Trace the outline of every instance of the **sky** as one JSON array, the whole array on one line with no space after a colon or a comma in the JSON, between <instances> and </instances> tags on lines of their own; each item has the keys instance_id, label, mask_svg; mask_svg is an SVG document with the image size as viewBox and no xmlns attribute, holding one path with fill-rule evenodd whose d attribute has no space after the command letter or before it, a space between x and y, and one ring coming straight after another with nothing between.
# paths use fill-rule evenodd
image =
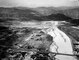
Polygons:
<instances>
[{"instance_id":1,"label":"sky","mask_svg":"<svg viewBox=\"0 0 79 60\"><path fill-rule=\"evenodd\" d=\"M79 0L0 0L0 7L21 7L19 6L24 7L48 7L52 6L55 7L68 6L79 6Z\"/></svg>"}]
</instances>

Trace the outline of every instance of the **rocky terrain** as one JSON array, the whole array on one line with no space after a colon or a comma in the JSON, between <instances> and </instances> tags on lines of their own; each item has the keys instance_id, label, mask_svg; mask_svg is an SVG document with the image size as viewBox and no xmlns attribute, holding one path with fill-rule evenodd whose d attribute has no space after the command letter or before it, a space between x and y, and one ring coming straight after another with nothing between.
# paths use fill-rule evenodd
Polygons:
<instances>
[{"instance_id":1,"label":"rocky terrain","mask_svg":"<svg viewBox=\"0 0 79 60\"><path fill-rule=\"evenodd\" d=\"M23 56L25 56L27 54L31 52L32 53L34 53L32 55L35 53L36 56L37 52L35 51L42 52L44 52L49 50L49 48L53 41L51 40L53 39L52 36L49 35L44 33L44 32L39 29L27 28L29 27L23 28L17 28L13 29L13 28L9 30L9 28L7 27L1 27L0 34L1 32L0 39L0 58L1 60L8 59L8 60L11 59L11 60L14 59L20 59L18 60L23 59L24 59ZM27 55L25 58L26 59L32 59L34 58L30 58L32 57L30 55L29 58L28 57ZM20 53L25 53L23 55ZM19 55L19 57L16 56ZM43 54L45 53L41 53Z\"/></svg>"},{"instance_id":2,"label":"rocky terrain","mask_svg":"<svg viewBox=\"0 0 79 60\"><path fill-rule=\"evenodd\" d=\"M43 60L57 60L57 59L61 60L65 59L64 60L70 59L71 60L77 60L77 58L79 55L79 39L78 41L79 35L78 36L79 30L79 22L78 18L74 19L71 17L70 16L74 14L72 13L71 15L67 15L63 14L63 11L61 15L61 13L50 14L52 15L46 15L46 12L45 15L44 15L38 12L38 11L42 10L41 9L36 11L36 9L34 10L27 8L22 9L20 8L2 8L4 7L0 8L0 29L1 27L0 32L0 59L3 60L40 60L40 57ZM45 12L47 8L44 11L43 9L43 13ZM49 12L51 11L49 10L48 10ZM66 12L69 13L69 12L71 11ZM76 13L75 11L74 13Z\"/></svg>"}]
</instances>

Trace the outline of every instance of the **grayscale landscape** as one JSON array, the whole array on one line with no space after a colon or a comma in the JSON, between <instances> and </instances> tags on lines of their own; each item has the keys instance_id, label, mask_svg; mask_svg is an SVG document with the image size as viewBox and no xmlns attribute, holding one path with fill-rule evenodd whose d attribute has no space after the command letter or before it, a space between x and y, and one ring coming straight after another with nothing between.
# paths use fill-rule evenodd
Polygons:
<instances>
[{"instance_id":1,"label":"grayscale landscape","mask_svg":"<svg viewBox=\"0 0 79 60\"><path fill-rule=\"evenodd\" d=\"M2 7L4 6L0 7L0 60L79 60L79 6L71 7L62 6L60 7L52 7L36 7L32 8L28 7Z\"/></svg>"}]
</instances>

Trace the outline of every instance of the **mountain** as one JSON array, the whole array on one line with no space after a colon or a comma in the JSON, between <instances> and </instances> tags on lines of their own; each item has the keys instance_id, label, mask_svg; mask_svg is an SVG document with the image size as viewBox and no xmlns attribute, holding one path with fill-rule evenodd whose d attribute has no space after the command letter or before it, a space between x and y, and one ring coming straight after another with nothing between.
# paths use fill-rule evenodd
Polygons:
<instances>
[{"instance_id":1,"label":"mountain","mask_svg":"<svg viewBox=\"0 0 79 60\"><path fill-rule=\"evenodd\" d=\"M79 7L77 8L75 8L66 10L62 10L59 12L65 15L75 19L79 19Z\"/></svg>"},{"instance_id":2,"label":"mountain","mask_svg":"<svg viewBox=\"0 0 79 60\"><path fill-rule=\"evenodd\" d=\"M53 10L53 12L54 14L51 15L47 15L46 13L49 12L49 13L52 12L52 10L51 9L47 9L47 8L46 9L45 8L44 9L42 8L42 9L40 9L40 10L38 9L38 11L40 11L40 13L33 9L30 8L25 8L23 7L21 8L21 7L17 7L17 8L15 7L14 8L4 8L2 7L0 8L0 22L3 22L3 21L34 21L35 20L35 21L49 21L49 20L68 20L68 19L72 19L62 14L57 14L57 11L56 10ZM44 16L42 12L47 11L44 13L45 15ZM56 12L55 14L54 12ZM41 13L42 13L42 14ZM47 15L47 16L46 15Z\"/></svg>"},{"instance_id":3,"label":"mountain","mask_svg":"<svg viewBox=\"0 0 79 60\"><path fill-rule=\"evenodd\" d=\"M64 15L65 14L50 14L52 15L48 15L47 18L53 20L61 21L62 19L62 21L65 20L63 21L67 20L65 21L69 20L73 19L69 17Z\"/></svg>"},{"instance_id":4,"label":"mountain","mask_svg":"<svg viewBox=\"0 0 79 60\"><path fill-rule=\"evenodd\" d=\"M41 7L33 9L34 10L45 16L47 16L53 14L59 14L57 13L63 14L74 19L79 19L79 7Z\"/></svg>"},{"instance_id":5,"label":"mountain","mask_svg":"<svg viewBox=\"0 0 79 60\"><path fill-rule=\"evenodd\" d=\"M12 8L2 8L4 7L0 8L0 19L3 20L15 20L19 21L17 20L22 21L26 21L37 20L41 20L43 19L39 17L42 15L37 12L30 9L24 9Z\"/></svg>"},{"instance_id":6,"label":"mountain","mask_svg":"<svg viewBox=\"0 0 79 60\"><path fill-rule=\"evenodd\" d=\"M58 13L58 10L56 8L52 7L40 7L36 8L32 8L32 10L36 11L45 16L50 15L53 13L54 14Z\"/></svg>"},{"instance_id":7,"label":"mountain","mask_svg":"<svg viewBox=\"0 0 79 60\"><path fill-rule=\"evenodd\" d=\"M65 8L64 9L62 8L63 9L52 7L44 7L32 8L18 7L8 8L0 7L0 22L5 21L9 21L7 20L12 21L35 21L33 20L38 21L43 21L56 20L63 20L61 21L66 20L66 21L69 20L77 19L78 20L79 16L78 18L79 14L78 15L79 11L78 10L79 8L67 8L69 9Z\"/></svg>"}]
</instances>

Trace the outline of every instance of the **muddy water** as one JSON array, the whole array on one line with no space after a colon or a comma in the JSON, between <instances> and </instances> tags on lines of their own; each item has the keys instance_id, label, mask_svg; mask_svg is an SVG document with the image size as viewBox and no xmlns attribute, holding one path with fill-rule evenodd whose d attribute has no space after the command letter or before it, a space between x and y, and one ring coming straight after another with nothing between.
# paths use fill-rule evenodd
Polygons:
<instances>
[{"instance_id":1,"label":"muddy water","mask_svg":"<svg viewBox=\"0 0 79 60\"><path fill-rule=\"evenodd\" d=\"M50 51L55 52L67 54L74 54L73 51L71 40L67 35L56 27L54 29L50 29L48 30L48 34L49 34L54 37L53 41L55 42L53 43L52 44L50 47ZM56 55L56 58L60 60L77 60L76 57L63 55Z\"/></svg>"},{"instance_id":2,"label":"muddy water","mask_svg":"<svg viewBox=\"0 0 79 60\"><path fill-rule=\"evenodd\" d=\"M21 23L21 25L19 25L20 27L32 27L33 28L34 27L35 28L45 29L46 28L46 30L42 30L45 31L47 34L51 35L53 38L54 43L52 43L52 45L50 46L50 50L52 52L64 53L64 54L73 54L73 48L72 48L71 39L63 32L57 28L58 22L57 21L55 22L54 21L50 21L49 23L48 22L46 22L45 21L41 23L41 25L40 24L39 25L33 24L33 22L29 22L29 24L26 22L25 23L23 22L23 23ZM77 60L76 57L73 57L73 56L66 56L66 55L56 55L56 58L60 60ZM12 26L12 27L15 27L15 26ZM47 24L45 25L45 24ZM41 26L41 25L43 25ZM31 24L32 23L32 24ZM30 25L29 25L30 24ZM17 26L18 27L18 26Z\"/></svg>"}]
</instances>

